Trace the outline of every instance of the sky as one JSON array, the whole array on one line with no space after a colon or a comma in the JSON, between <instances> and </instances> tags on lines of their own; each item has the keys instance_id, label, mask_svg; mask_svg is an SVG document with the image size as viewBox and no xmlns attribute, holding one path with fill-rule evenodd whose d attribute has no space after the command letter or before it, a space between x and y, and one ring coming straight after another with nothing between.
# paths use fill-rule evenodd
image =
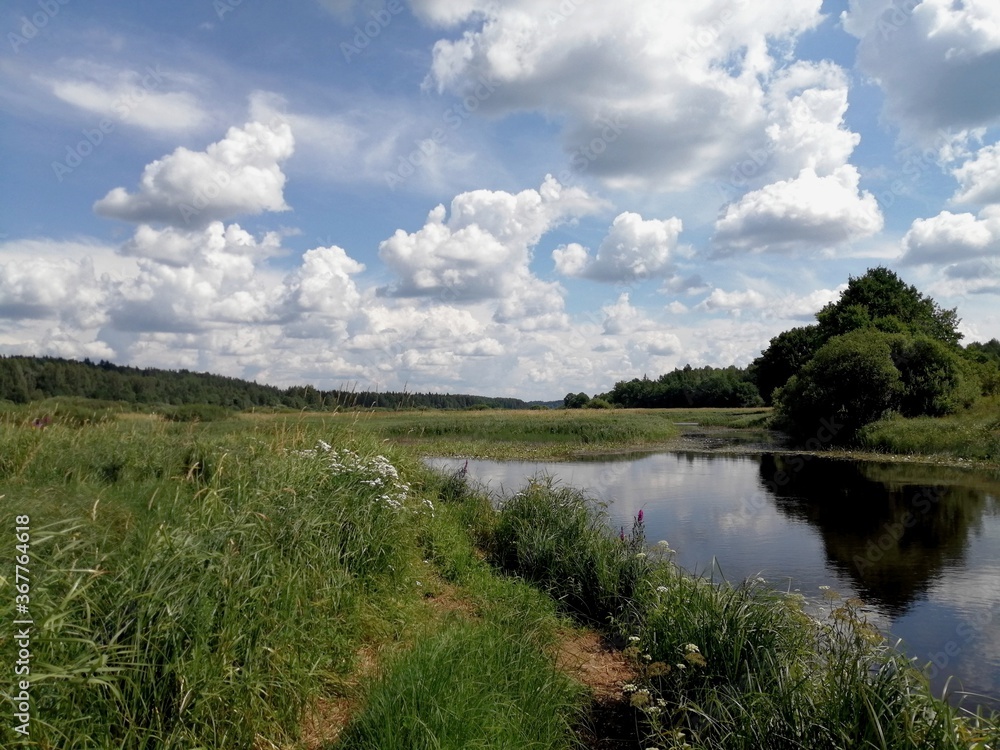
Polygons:
<instances>
[{"instance_id":1,"label":"sky","mask_svg":"<svg viewBox=\"0 0 1000 750\"><path fill-rule=\"evenodd\" d=\"M0 209L0 354L44 355L220 373L271 384L561 399L567 392L605 393L619 380L659 375L679 366L747 366L780 331L806 324L856 276L882 264L960 316L964 343L1000 338L1000 4L994 0L699 0L286 0L179 0L137 3L120 0L8 0L0 11L0 164L5 184Z\"/></svg>"}]
</instances>

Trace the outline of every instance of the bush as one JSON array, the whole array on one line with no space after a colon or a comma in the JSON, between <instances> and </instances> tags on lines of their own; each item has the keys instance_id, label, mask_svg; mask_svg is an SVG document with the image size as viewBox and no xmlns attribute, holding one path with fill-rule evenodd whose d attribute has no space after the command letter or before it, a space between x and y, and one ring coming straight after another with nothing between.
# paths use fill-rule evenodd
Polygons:
<instances>
[{"instance_id":1,"label":"bush","mask_svg":"<svg viewBox=\"0 0 1000 750\"><path fill-rule=\"evenodd\" d=\"M940 342L925 336L892 335L889 339L893 363L901 373L902 389L898 411L905 416L941 416L969 406L979 395L981 387L972 367L962 360L956 351Z\"/></svg>"},{"instance_id":2,"label":"bush","mask_svg":"<svg viewBox=\"0 0 1000 750\"><path fill-rule=\"evenodd\" d=\"M613 407L608 401L602 398L595 397L585 404L584 408L595 409L609 409Z\"/></svg>"},{"instance_id":3,"label":"bush","mask_svg":"<svg viewBox=\"0 0 1000 750\"><path fill-rule=\"evenodd\" d=\"M504 570L515 573L536 584L555 598L566 611L587 622L606 624L627 614L629 603L648 569L642 523L639 519L630 535L614 538L608 535L605 514L586 495L575 489L556 486L549 477L533 480L522 490L503 501L490 544L492 562Z\"/></svg>"},{"instance_id":4,"label":"bush","mask_svg":"<svg viewBox=\"0 0 1000 750\"><path fill-rule=\"evenodd\" d=\"M893 411L907 417L945 415L970 406L980 395L982 388L975 364L962 358L957 350L925 335L889 334L869 328L831 338L787 385L778 391L779 421L797 436L814 434L824 419L842 423L845 427L837 436L838 441L853 438L859 429Z\"/></svg>"},{"instance_id":5,"label":"bush","mask_svg":"<svg viewBox=\"0 0 1000 750\"><path fill-rule=\"evenodd\" d=\"M835 438L840 440L852 437L862 426L879 418L888 411L897 407L904 388L900 372L893 363L890 346L885 335L868 329L856 331L830 339L802 369L778 392L779 420L785 427L798 436L814 434L826 419L840 424L844 427Z\"/></svg>"}]
</instances>

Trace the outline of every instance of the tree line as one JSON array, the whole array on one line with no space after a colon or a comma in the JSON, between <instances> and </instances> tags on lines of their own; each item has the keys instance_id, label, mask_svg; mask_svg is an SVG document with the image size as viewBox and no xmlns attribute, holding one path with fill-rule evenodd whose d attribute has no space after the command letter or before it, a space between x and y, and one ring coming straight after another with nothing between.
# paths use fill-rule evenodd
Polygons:
<instances>
[{"instance_id":1,"label":"tree line","mask_svg":"<svg viewBox=\"0 0 1000 750\"><path fill-rule=\"evenodd\" d=\"M208 373L117 365L107 361L97 363L50 357L16 356L0 356L0 399L21 404L53 397L75 397L147 405L175 405L204 404L239 410L258 408L325 409L351 407L398 409L403 408L427 408L450 409L486 408L527 409L531 405L521 399L457 394L357 391L344 389L320 390L310 385L282 389L237 378Z\"/></svg>"},{"instance_id":2,"label":"tree line","mask_svg":"<svg viewBox=\"0 0 1000 750\"><path fill-rule=\"evenodd\" d=\"M816 323L788 330L771 339L768 347L746 369L684 366L651 380L647 376L619 382L608 392L591 399L584 393L567 393L563 404L568 408L617 406L627 408L675 408L776 406L776 424L801 437L808 437L823 425L836 425L835 441L849 440L861 427L893 412L907 417L924 415L939 416L967 408L983 396L1000 393L1000 340L962 345L957 310L944 308L884 267L877 267L851 279L839 299L826 305L816 314Z\"/></svg>"}]
</instances>

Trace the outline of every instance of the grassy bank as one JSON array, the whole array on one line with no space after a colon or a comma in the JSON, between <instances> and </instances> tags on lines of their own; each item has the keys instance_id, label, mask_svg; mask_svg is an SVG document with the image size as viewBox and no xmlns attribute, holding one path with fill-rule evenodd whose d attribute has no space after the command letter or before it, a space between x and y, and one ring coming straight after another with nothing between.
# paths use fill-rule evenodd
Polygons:
<instances>
[{"instance_id":1,"label":"grassy bank","mask_svg":"<svg viewBox=\"0 0 1000 750\"><path fill-rule=\"evenodd\" d=\"M572 410L439 412L423 411L395 412L367 412L358 418L357 423L374 434L412 448L424 455L482 457L505 459L523 458L546 459L566 459L579 454L667 448L680 437L686 422L709 426L759 427L770 410L764 409L612 410L576 409Z\"/></svg>"},{"instance_id":2,"label":"grassy bank","mask_svg":"<svg viewBox=\"0 0 1000 750\"><path fill-rule=\"evenodd\" d=\"M921 417L905 419L897 416L877 422L864 428L859 435L860 444L867 449L884 453L948 457L969 460L995 462L1000 460L1000 396L981 399L969 410L942 417Z\"/></svg>"},{"instance_id":3,"label":"grassy bank","mask_svg":"<svg viewBox=\"0 0 1000 750\"><path fill-rule=\"evenodd\" d=\"M733 587L685 576L671 563L669 548L646 546L641 522L623 539L610 534L593 503L576 491L536 481L497 509L457 478L445 479L423 468L417 453L443 444L433 434L415 447L391 439L413 416L359 414L291 419L283 416L223 419L205 424L167 422L153 416L58 422L40 428L13 417L0 424L0 553L14 560L16 517L30 515L31 733L26 743L7 720L0 725L0 745L45 748L442 748L576 748L590 719L588 693L556 664L560 643L577 625L598 629L620 644L636 678L621 688L620 710L643 748L984 748L1000 741L994 726L963 717L930 696L921 677L847 603L831 602L830 617L819 623L804 615L799 602L756 583ZM596 443L621 445L688 419L652 412L635 414L638 432L615 431L603 414L544 415L521 432L495 415L469 413L445 439L459 444L487 422L483 434L510 436L511 451L540 441L545 429L595 429ZM0 618L15 619L13 565L3 563ZM17 646L7 633L0 640L0 663L14 664ZM423 424L445 426L449 416L431 414ZM10 672L0 688L11 695Z\"/></svg>"}]
</instances>

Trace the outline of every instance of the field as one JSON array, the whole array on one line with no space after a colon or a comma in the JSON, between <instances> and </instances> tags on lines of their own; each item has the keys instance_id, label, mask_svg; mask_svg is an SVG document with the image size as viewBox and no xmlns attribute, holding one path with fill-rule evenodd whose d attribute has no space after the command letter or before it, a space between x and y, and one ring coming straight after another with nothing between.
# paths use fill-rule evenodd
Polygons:
<instances>
[{"instance_id":1,"label":"field","mask_svg":"<svg viewBox=\"0 0 1000 750\"><path fill-rule=\"evenodd\" d=\"M580 454L669 448L680 437L685 425L728 427L761 427L770 410L764 409L616 410L581 409L577 410L516 411L469 411L453 412L413 411L401 412L375 411L342 416L358 427L374 435L411 448L425 455L478 457L502 459L524 458L547 459L566 459Z\"/></svg>"},{"instance_id":2,"label":"field","mask_svg":"<svg viewBox=\"0 0 1000 750\"><path fill-rule=\"evenodd\" d=\"M500 509L469 490L460 477L441 477L424 468L418 455L429 452L496 455L568 455L577 450L652 447L670 443L682 422L752 425L766 413L752 411L410 414L247 415L206 422L170 422L147 415L57 412L47 425L32 426L38 414L26 407L0 420L0 519L4 533L0 617L32 619L29 737L18 733L9 719L0 726L0 745L46 748L567 748L587 746L625 730L634 746L669 748L987 748L1000 742L994 723L958 714L929 695L922 677L863 620L850 602L831 602L829 619L817 623L803 614L799 602L754 583L727 587L688 577L672 566L669 548L647 546L640 520L624 540L608 534L598 508L578 491L535 482ZM15 611L14 558L28 558L27 613ZM23 644L0 638L0 664L13 665ZM610 666L622 677L607 690L586 677ZM29 528L27 547L16 549L16 526ZM567 665L567 653L605 666Z\"/></svg>"}]
</instances>

